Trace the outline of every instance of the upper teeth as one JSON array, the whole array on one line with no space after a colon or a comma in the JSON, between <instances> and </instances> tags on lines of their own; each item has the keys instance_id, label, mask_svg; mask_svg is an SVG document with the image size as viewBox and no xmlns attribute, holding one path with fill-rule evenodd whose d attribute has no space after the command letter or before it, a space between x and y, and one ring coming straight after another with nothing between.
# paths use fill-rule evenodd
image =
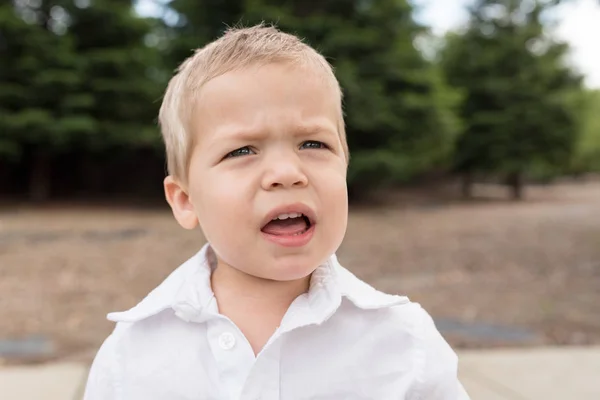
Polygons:
<instances>
[{"instance_id":1,"label":"upper teeth","mask_svg":"<svg viewBox=\"0 0 600 400\"><path fill-rule=\"evenodd\" d=\"M304 214L300 213L289 213L285 214L281 214L274 218L272 219L274 220L278 220L276 219L283 220L290 218L295 218L300 217Z\"/></svg>"}]
</instances>

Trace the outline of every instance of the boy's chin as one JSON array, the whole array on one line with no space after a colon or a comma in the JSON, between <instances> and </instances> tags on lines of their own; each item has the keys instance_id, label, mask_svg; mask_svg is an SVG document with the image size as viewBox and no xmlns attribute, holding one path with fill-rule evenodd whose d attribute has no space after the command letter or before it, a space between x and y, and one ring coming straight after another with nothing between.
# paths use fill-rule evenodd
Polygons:
<instances>
[{"instance_id":1,"label":"boy's chin","mask_svg":"<svg viewBox=\"0 0 600 400\"><path fill-rule=\"evenodd\" d=\"M246 274L262 279L273 281L292 281L302 279L310 276L317 267L306 261L297 259L293 260L289 258L285 259L277 258L265 257L261 259L253 259L251 264L247 264L238 269Z\"/></svg>"},{"instance_id":2,"label":"boy's chin","mask_svg":"<svg viewBox=\"0 0 600 400\"><path fill-rule=\"evenodd\" d=\"M304 279L308 277L321 265L326 262L331 254L326 254L322 249L318 249L312 246L308 246L303 249L294 249L297 251L287 248L283 248L282 251L273 251L273 247L269 246L256 254L248 256L246 252L231 252L225 259L231 261L226 264L246 274L257 278L275 281L294 281ZM219 262L224 263L222 258Z\"/></svg>"},{"instance_id":3,"label":"boy's chin","mask_svg":"<svg viewBox=\"0 0 600 400\"><path fill-rule=\"evenodd\" d=\"M279 260L272 265L272 269L271 269L265 273L269 275L268 279L280 281L292 281L304 279L308 277L318 268L321 263L313 260L297 260Z\"/></svg>"}]
</instances>

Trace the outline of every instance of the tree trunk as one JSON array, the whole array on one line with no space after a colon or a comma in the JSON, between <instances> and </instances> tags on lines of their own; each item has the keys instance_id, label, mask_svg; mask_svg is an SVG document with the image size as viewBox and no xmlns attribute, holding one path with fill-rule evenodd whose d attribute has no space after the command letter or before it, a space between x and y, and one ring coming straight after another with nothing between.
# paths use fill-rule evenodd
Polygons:
<instances>
[{"instance_id":1,"label":"tree trunk","mask_svg":"<svg viewBox=\"0 0 600 400\"><path fill-rule=\"evenodd\" d=\"M41 202L46 200L50 197L51 181L51 164L49 154L41 150L37 150L34 155L29 181L29 194L30 200L37 202Z\"/></svg>"},{"instance_id":2,"label":"tree trunk","mask_svg":"<svg viewBox=\"0 0 600 400\"><path fill-rule=\"evenodd\" d=\"M514 200L522 200L524 196L524 192L523 177L521 172L513 172L508 175L507 182L510 188L511 192L511 198Z\"/></svg>"},{"instance_id":3,"label":"tree trunk","mask_svg":"<svg viewBox=\"0 0 600 400\"><path fill-rule=\"evenodd\" d=\"M471 172L467 170L462 176L462 195L464 199L471 199L473 195L472 193L473 181L473 177Z\"/></svg>"}]
</instances>

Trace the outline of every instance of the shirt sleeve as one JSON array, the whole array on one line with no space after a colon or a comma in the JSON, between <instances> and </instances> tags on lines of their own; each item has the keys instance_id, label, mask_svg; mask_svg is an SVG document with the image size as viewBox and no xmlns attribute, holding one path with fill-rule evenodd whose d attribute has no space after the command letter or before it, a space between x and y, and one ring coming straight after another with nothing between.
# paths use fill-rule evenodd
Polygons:
<instances>
[{"instance_id":1,"label":"shirt sleeve","mask_svg":"<svg viewBox=\"0 0 600 400\"><path fill-rule=\"evenodd\" d=\"M419 351L421 367L421 376L417 399L420 400L471 400L458 378L458 357L437 329L432 318L425 310L421 309L422 314L419 339L420 345Z\"/></svg>"},{"instance_id":2,"label":"shirt sleeve","mask_svg":"<svg viewBox=\"0 0 600 400\"><path fill-rule=\"evenodd\" d=\"M114 331L104 342L100 348L91 366L84 394L84 400L114 400L117 398L115 377L116 355L115 335Z\"/></svg>"}]
</instances>

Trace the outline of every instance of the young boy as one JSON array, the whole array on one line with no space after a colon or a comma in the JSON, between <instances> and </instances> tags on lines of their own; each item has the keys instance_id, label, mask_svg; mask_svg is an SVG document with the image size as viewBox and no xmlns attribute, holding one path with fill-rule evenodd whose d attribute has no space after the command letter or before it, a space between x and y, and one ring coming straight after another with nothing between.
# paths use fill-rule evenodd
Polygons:
<instances>
[{"instance_id":1,"label":"young boy","mask_svg":"<svg viewBox=\"0 0 600 400\"><path fill-rule=\"evenodd\" d=\"M118 325L99 350L91 369L85 395L85 400L332 399L369 399L452 400L468 398L457 378L457 357L437 331L431 318L420 306L404 297L383 294L361 281L340 265L334 255L343 240L347 223L346 173L349 156L346 142L339 85L326 59L297 38L271 27L258 26L242 29L233 29L186 60L168 85L159 117L167 152L169 175L164 182L165 193L177 222L186 229L201 228L208 243L132 309L107 316Z\"/></svg>"}]
</instances>

